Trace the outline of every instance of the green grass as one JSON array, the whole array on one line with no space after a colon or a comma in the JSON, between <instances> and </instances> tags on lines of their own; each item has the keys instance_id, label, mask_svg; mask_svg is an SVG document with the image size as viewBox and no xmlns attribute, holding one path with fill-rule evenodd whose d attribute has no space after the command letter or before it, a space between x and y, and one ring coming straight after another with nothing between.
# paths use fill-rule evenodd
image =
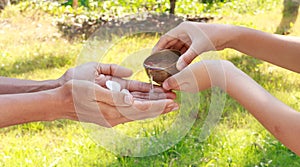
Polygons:
<instances>
[{"instance_id":1,"label":"green grass","mask_svg":"<svg viewBox=\"0 0 300 167\"><path fill-rule=\"evenodd\" d=\"M203 141L199 140L203 119L198 119L191 130L180 142L168 150L157 155L140 158L125 157L117 156L98 145L93 141L78 122L64 120L32 123L0 129L0 166L130 166L262 166L300 166L300 160L297 156L275 139L244 109L234 99L228 98L220 121L207 140ZM76 65L76 58L80 53L83 45L82 41L69 41L63 38L57 27L52 24L55 19L52 14L46 14L42 10L32 9L21 13L18 6L12 6L5 9L0 15L0 75L5 76L38 80L59 78L68 68ZM237 66L252 77L275 96L300 112L300 75L255 59L229 49L219 53L222 58L230 60ZM273 33L280 23L282 15L282 1L256 0L233 1L222 6L212 6L205 12L220 15L224 18L213 21L219 23L227 23L246 26ZM141 48L151 48L159 38L158 36L146 36L135 36L122 41L108 52L102 62L121 63L126 55L133 53ZM125 129L129 135L139 134L145 136L159 134L166 126L171 124L178 111L168 115L157 118L153 121L141 121L118 126L117 129ZM200 92L200 115L204 116L209 107L210 97L210 91ZM300 35L300 22L298 18L290 30L291 35ZM147 81L145 73L141 72L134 78ZM187 0L178 4L187 4ZM195 8L201 8L196 4ZM141 131L141 125L145 131ZM178 10L185 7L181 6ZM133 43L137 45L128 45Z\"/></svg>"}]
</instances>

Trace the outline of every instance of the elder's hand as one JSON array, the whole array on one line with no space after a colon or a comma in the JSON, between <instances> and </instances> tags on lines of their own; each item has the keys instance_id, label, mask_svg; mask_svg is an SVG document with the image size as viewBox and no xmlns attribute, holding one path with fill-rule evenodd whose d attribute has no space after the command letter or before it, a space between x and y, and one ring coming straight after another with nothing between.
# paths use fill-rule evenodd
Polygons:
<instances>
[{"instance_id":1,"label":"elder's hand","mask_svg":"<svg viewBox=\"0 0 300 167\"><path fill-rule=\"evenodd\" d=\"M221 50L227 47L227 43L233 38L233 34L232 27L234 26L227 25L215 24L211 24L191 22L184 22L179 25L162 36L159 41L154 47L152 52L154 53L161 50L166 49L172 49L179 50L182 54L178 61L177 66L178 70L181 70L193 61L193 59L204 52L215 50Z\"/></svg>"},{"instance_id":2,"label":"elder's hand","mask_svg":"<svg viewBox=\"0 0 300 167\"><path fill-rule=\"evenodd\" d=\"M135 120L150 118L157 116L161 114L167 113L173 110L177 110L179 106L171 99L149 100L134 100L134 98L131 94L127 94L115 91L111 91L92 82L80 80L71 80L58 89L57 90L59 98L57 99L65 99L62 103L63 107L60 108L62 111L59 118L64 118L97 124L101 126L108 127L112 127L119 124Z\"/></svg>"},{"instance_id":3,"label":"elder's hand","mask_svg":"<svg viewBox=\"0 0 300 167\"><path fill-rule=\"evenodd\" d=\"M93 82L102 74L109 75L117 77L128 77L132 75L132 71L131 70L115 64L103 64L94 62L90 62L82 65L78 66L77 67L68 69L63 75L63 76L58 79L62 85L70 80L74 79L77 80L85 80Z\"/></svg>"}]
</instances>

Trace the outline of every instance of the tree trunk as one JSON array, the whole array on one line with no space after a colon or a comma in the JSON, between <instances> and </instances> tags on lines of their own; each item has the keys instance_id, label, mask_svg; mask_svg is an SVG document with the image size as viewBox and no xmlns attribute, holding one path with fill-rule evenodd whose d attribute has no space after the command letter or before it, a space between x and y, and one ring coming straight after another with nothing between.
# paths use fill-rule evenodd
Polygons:
<instances>
[{"instance_id":1,"label":"tree trunk","mask_svg":"<svg viewBox=\"0 0 300 167\"><path fill-rule=\"evenodd\" d=\"M73 0L72 8L73 7L75 10L78 6L78 0Z\"/></svg>"},{"instance_id":2,"label":"tree trunk","mask_svg":"<svg viewBox=\"0 0 300 167\"><path fill-rule=\"evenodd\" d=\"M170 14L175 14L175 12L176 0L170 0Z\"/></svg>"}]
</instances>

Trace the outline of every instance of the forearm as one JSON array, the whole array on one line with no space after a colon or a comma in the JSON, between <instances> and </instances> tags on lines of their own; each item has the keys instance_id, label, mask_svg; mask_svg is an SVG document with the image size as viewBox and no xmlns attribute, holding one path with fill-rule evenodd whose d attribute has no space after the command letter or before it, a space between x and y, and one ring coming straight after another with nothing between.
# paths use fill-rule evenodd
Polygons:
<instances>
[{"instance_id":1,"label":"forearm","mask_svg":"<svg viewBox=\"0 0 300 167\"><path fill-rule=\"evenodd\" d=\"M0 128L5 127L13 125L31 122L40 121L48 121L52 120L59 119L61 114L59 111L63 109L60 102L64 101L55 95L55 89L53 90L44 91L33 93L20 94L8 95L0 95Z\"/></svg>"},{"instance_id":2,"label":"forearm","mask_svg":"<svg viewBox=\"0 0 300 167\"><path fill-rule=\"evenodd\" d=\"M299 140L300 136L300 113L294 110L277 99L270 94L265 90L258 84L244 73L240 71L235 70L239 72L233 72L228 75L227 82L227 91L229 95L235 99L249 111L254 117L280 141L300 156L300 144Z\"/></svg>"},{"instance_id":3,"label":"forearm","mask_svg":"<svg viewBox=\"0 0 300 167\"><path fill-rule=\"evenodd\" d=\"M291 70L296 72L300 72L300 38L284 36L280 35L270 34L260 31L243 27L233 26L230 33L234 36L230 42L228 42L228 47L237 50L241 52L259 59L267 61L271 63Z\"/></svg>"},{"instance_id":4,"label":"forearm","mask_svg":"<svg viewBox=\"0 0 300 167\"><path fill-rule=\"evenodd\" d=\"M25 80L10 78L4 77L0 77L0 94L8 94L25 93L34 92L52 89L59 87L61 84L59 80L53 80L39 81Z\"/></svg>"}]
</instances>

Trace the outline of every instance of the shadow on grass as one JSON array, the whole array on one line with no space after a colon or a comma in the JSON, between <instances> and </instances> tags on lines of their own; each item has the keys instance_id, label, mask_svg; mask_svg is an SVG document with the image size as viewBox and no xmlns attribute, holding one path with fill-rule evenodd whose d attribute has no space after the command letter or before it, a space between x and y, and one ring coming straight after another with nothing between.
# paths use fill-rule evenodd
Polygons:
<instances>
[{"instance_id":1,"label":"shadow on grass","mask_svg":"<svg viewBox=\"0 0 300 167\"><path fill-rule=\"evenodd\" d=\"M263 61L249 56L244 55L242 56L234 57L229 59L227 59L233 63L233 64L244 72L256 81L256 82L269 91L276 90L291 90L289 89L297 86L293 83L291 83L287 80L284 78L286 77L284 73L275 73L268 69L263 69L259 67L263 64Z\"/></svg>"},{"instance_id":2,"label":"shadow on grass","mask_svg":"<svg viewBox=\"0 0 300 167\"><path fill-rule=\"evenodd\" d=\"M284 8L282 12L282 18L280 23L275 33L285 35L289 34L293 24L294 24L297 19L298 15L298 13L300 2L299 0L284 0L283 4L284 6Z\"/></svg>"},{"instance_id":3,"label":"shadow on grass","mask_svg":"<svg viewBox=\"0 0 300 167\"><path fill-rule=\"evenodd\" d=\"M254 142L251 147L252 150L257 157L258 161L256 162L251 162L245 166L263 166L261 167L268 166L300 166L300 157L291 151L277 140L272 137L267 137L263 146L258 144Z\"/></svg>"},{"instance_id":4,"label":"shadow on grass","mask_svg":"<svg viewBox=\"0 0 300 167\"><path fill-rule=\"evenodd\" d=\"M51 55L37 56L32 59L20 60L15 61L13 64L12 64L8 66L0 67L0 76L4 76L7 77L20 74L34 71L40 69L47 69L65 67L63 66L72 64L73 58L72 58L69 56L54 56L50 54Z\"/></svg>"}]
</instances>

